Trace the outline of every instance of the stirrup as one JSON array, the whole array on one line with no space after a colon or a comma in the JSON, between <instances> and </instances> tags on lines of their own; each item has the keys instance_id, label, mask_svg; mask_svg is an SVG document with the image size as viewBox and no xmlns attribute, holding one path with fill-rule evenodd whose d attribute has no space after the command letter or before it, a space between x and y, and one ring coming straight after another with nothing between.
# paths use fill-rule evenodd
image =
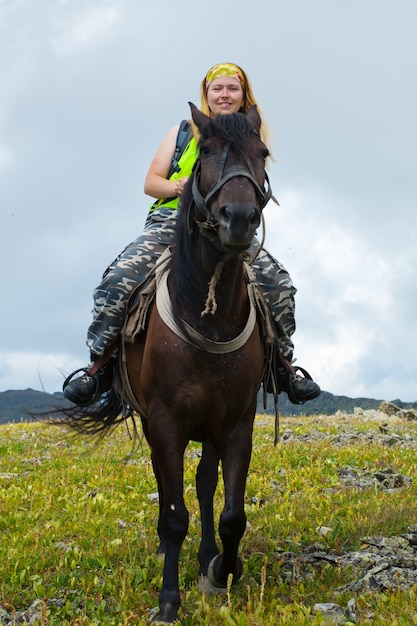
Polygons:
<instances>
[{"instance_id":1,"label":"stirrup","mask_svg":"<svg viewBox=\"0 0 417 626\"><path fill-rule=\"evenodd\" d=\"M306 379L313 380L311 375L303 368L299 366L292 366L294 371L289 370L288 383L288 387L287 394L289 399L291 403L300 405L304 404L306 400L302 400L298 399L294 389L293 382L293 377L297 375L297 371L300 371Z\"/></svg>"},{"instance_id":2,"label":"stirrup","mask_svg":"<svg viewBox=\"0 0 417 626\"><path fill-rule=\"evenodd\" d=\"M98 398L99 394L99 380L97 375L95 373L92 377L89 373L91 369L87 367L79 368L70 374L65 380L63 384L63 391L76 375L81 372L84 372L84 374L90 376L94 380L95 384L95 388L92 397L86 402L82 404L79 404L79 406L87 406L92 403Z\"/></svg>"}]
</instances>

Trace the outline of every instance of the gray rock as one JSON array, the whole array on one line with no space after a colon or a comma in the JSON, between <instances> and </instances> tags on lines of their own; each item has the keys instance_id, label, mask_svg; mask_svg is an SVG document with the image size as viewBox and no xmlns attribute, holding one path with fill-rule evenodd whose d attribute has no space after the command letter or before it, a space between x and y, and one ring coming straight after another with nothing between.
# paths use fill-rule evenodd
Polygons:
<instances>
[{"instance_id":1,"label":"gray rock","mask_svg":"<svg viewBox=\"0 0 417 626\"><path fill-rule=\"evenodd\" d=\"M380 404L379 409L380 412L385 413L388 415L397 415L401 414L401 409L393 403L385 401Z\"/></svg>"}]
</instances>

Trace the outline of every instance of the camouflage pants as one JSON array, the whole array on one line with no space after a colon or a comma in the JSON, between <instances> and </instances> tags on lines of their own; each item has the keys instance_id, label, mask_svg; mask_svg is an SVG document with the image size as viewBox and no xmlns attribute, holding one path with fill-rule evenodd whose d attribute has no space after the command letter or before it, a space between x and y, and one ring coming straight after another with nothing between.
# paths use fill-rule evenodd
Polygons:
<instances>
[{"instance_id":1,"label":"camouflage pants","mask_svg":"<svg viewBox=\"0 0 417 626\"><path fill-rule=\"evenodd\" d=\"M102 355L109 344L118 337L122 327L130 293L137 284L143 281L146 276L154 267L158 259L173 239L177 210L159 209L149 214L145 224L144 232L134 241L128 245L106 270L100 284L93 293L94 304L93 321L88 329L87 346L94 355ZM294 347L291 338L295 330L294 312L295 308L294 297L296 290L286 269L263 248L252 264L258 283L271 311L274 324L284 357L291 359ZM251 251L253 257L259 247L259 242L254 240Z\"/></svg>"}]
</instances>

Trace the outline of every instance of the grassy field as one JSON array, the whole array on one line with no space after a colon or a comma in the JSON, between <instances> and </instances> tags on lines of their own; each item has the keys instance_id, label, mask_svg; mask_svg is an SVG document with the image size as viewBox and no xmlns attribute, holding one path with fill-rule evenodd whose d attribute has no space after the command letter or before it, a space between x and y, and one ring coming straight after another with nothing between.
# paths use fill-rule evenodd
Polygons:
<instances>
[{"instance_id":1,"label":"grassy field","mask_svg":"<svg viewBox=\"0 0 417 626\"><path fill-rule=\"evenodd\" d=\"M255 428L253 457L248 480L246 506L248 527L240 548L245 566L242 580L225 596L206 596L199 593L197 581L198 565L196 557L200 531L194 479L199 447L192 445L187 449L185 498L190 514L190 528L181 554L180 579L182 598L181 623L189 625L313 625L334 623L312 609L316 603L335 602L344 607L354 597L359 624L407 625L417 623L417 588L338 594L336 590L352 580L353 572L329 562L307 574L295 566L282 577L283 552L300 553L302 549L320 542L330 554L339 555L360 548L362 538L372 535L397 536L417 521L416 447L412 445L385 445L377 438L347 437L345 443L339 433L380 433L384 430L412 440L417 437L417 422L391 419L387 424L359 415L337 415L333 417L281 418L281 443L273 447L273 418L258 415ZM59 427L36 423L0 426L0 604L7 612L24 611L37 600L40 617L34 624L60 625L123 625L146 624L149 609L157 606L163 562L154 554L157 546L156 527L158 508L155 498L156 487L145 441L130 458L132 443L124 426L97 445L90 440L72 437ZM371 473L388 468L412 479L399 490L347 489L340 483L340 471L348 467ZM215 504L219 514L222 503L220 490Z\"/></svg>"}]
</instances>

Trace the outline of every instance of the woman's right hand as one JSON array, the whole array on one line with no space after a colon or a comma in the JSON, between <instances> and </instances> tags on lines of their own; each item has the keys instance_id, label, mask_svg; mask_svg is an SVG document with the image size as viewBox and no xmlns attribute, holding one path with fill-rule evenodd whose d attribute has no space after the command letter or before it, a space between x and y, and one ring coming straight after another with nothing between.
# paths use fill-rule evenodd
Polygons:
<instances>
[{"instance_id":1,"label":"woman's right hand","mask_svg":"<svg viewBox=\"0 0 417 626\"><path fill-rule=\"evenodd\" d=\"M188 177L183 177L175 181L175 196L179 197L182 195L185 185L188 181Z\"/></svg>"}]
</instances>

